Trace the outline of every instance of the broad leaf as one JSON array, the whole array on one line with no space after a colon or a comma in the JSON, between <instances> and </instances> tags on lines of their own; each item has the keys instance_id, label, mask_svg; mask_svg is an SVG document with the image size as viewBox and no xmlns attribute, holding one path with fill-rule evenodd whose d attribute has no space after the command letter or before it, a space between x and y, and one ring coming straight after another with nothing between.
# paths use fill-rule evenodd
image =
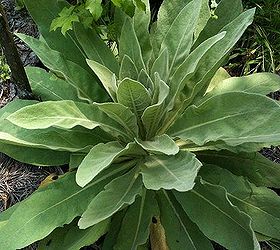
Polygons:
<instances>
[{"instance_id":1,"label":"broad leaf","mask_svg":"<svg viewBox=\"0 0 280 250\"><path fill-rule=\"evenodd\" d=\"M162 188L165 189L173 189L177 190L181 192L187 191L192 189L195 183L194 182L200 167L201 167L201 163L195 158L195 155L189 152L184 152L182 151L177 154L173 156L156 155L152 155L147 157L145 162L141 169L141 173L143 177L143 183L147 189L158 190Z\"/></svg>"},{"instance_id":2,"label":"broad leaf","mask_svg":"<svg viewBox=\"0 0 280 250\"><path fill-rule=\"evenodd\" d=\"M120 71L119 76L119 80L123 80L125 78L129 78L135 80L137 80L138 76L138 71L135 64L129 56L125 55L124 55L122 60L121 63Z\"/></svg>"},{"instance_id":3,"label":"broad leaf","mask_svg":"<svg viewBox=\"0 0 280 250\"><path fill-rule=\"evenodd\" d=\"M197 182L195 188L188 192L183 193L177 192L173 192L175 196L191 220L196 223L201 231L210 239L220 244L228 249L244 250L245 249L261 249L257 241L254 233L251 227L251 218L229 202L225 189L219 186L213 185L203 181L200 182ZM234 237L235 241L231 241Z\"/></svg>"},{"instance_id":4,"label":"broad leaf","mask_svg":"<svg viewBox=\"0 0 280 250\"><path fill-rule=\"evenodd\" d=\"M76 181L79 186L83 187L89 183L92 180L103 170L109 166L113 161L115 159L123 153L127 149L117 142L110 142L105 144L101 143L93 147L88 154L83 160L77 171L76 177Z\"/></svg>"},{"instance_id":5,"label":"broad leaf","mask_svg":"<svg viewBox=\"0 0 280 250\"><path fill-rule=\"evenodd\" d=\"M66 225L62 228L58 228L52 232L49 236L39 243L38 250L46 250L44 249L53 250L58 250L56 249L65 250L76 250L81 248L85 246L89 246L95 242L103 235L107 232L110 224L109 220L102 221L94 226L84 230L80 230L77 225L77 221L75 219L70 225Z\"/></svg>"},{"instance_id":6,"label":"broad leaf","mask_svg":"<svg viewBox=\"0 0 280 250\"><path fill-rule=\"evenodd\" d=\"M138 144L144 149L148 151L153 152L162 153L168 155L174 155L178 153L179 152L179 148L176 144L168 135L164 134L165 135L157 136L152 140L148 141L143 141L139 139L135 139Z\"/></svg>"},{"instance_id":7,"label":"broad leaf","mask_svg":"<svg viewBox=\"0 0 280 250\"><path fill-rule=\"evenodd\" d=\"M153 77L155 77L155 73L158 73L160 78L161 79L165 82L167 82L169 74L169 56L168 49L166 48L164 48L158 57L153 64L150 75ZM155 79L154 79L155 81L157 80Z\"/></svg>"},{"instance_id":8,"label":"broad leaf","mask_svg":"<svg viewBox=\"0 0 280 250\"><path fill-rule=\"evenodd\" d=\"M228 92L239 91L249 93L253 93L265 95L269 94L270 92L274 92L280 89L280 78L278 75L270 73L257 73L248 76L240 77L234 77L226 79L217 84L215 88L204 97L203 96L203 100L210 98L212 96Z\"/></svg>"},{"instance_id":9,"label":"broad leaf","mask_svg":"<svg viewBox=\"0 0 280 250\"><path fill-rule=\"evenodd\" d=\"M231 77L229 73L222 67L220 67L215 74L213 78L212 78L207 90L206 93L210 92L215 88L221 84L221 82Z\"/></svg>"},{"instance_id":10,"label":"broad leaf","mask_svg":"<svg viewBox=\"0 0 280 250\"><path fill-rule=\"evenodd\" d=\"M114 249L118 250L129 249L138 249L139 246L145 244L149 237L150 229L150 225L152 221L153 216L157 216L159 213L157 202L154 197L153 193L149 191L143 191L142 197L139 197L128 209L123 219L122 223Z\"/></svg>"},{"instance_id":11,"label":"broad leaf","mask_svg":"<svg viewBox=\"0 0 280 250\"><path fill-rule=\"evenodd\" d=\"M86 70L79 65L73 62L66 59L63 54L52 49L43 42L39 40L32 37L21 34L16 35L27 44L36 54L47 67L51 70L63 76L68 83L77 90L80 99L85 100L90 102L95 101L104 101L108 99L107 95L98 83L95 77ZM79 72L79 74L76 73Z\"/></svg>"},{"instance_id":12,"label":"broad leaf","mask_svg":"<svg viewBox=\"0 0 280 250\"><path fill-rule=\"evenodd\" d=\"M151 103L151 98L146 88L140 83L136 81L132 80L128 78L124 78L119 85L117 92L117 96L118 102L131 109L134 114L138 117L142 117L141 116L144 111Z\"/></svg>"},{"instance_id":13,"label":"broad leaf","mask_svg":"<svg viewBox=\"0 0 280 250\"><path fill-rule=\"evenodd\" d=\"M199 16L196 27L194 35L194 39L196 40L199 35L204 29L207 23L211 17L211 14L209 5L209 1L207 0L202 0L202 3ZM214 33L213 35L215 35Z\"/></svg>"},{"instance_id":14,"label":"broad leaf","mask_svg":"<svg viewBox=\"0 0 280 250\"><path fill-rule=\"evenodd\" d=\"M197 157L202 161L206 163L211 164L217 165L230 171L236 175L241 176L247 177L251 182L258 186L265 186L277 188L280 188L279 177L280 179L280 164L274 162L266 158L259 153L238 153L238 154L227 151L204 151L202 152L197 152ZM225 165L225 161L227 162Z\"/></svg>"},{"instance_id":15,"label":"broad leaf","mask_svg":"<svg viewBox=\"0 0 280 250\"><path fill-rule=\"evenodd\" d=\"M14 113L7 118L8 120L17 125L29 129L42 129L52 127L57 127L61 128L66 129L72 128L79 125L89 129L92 129L100 126L105 129L109 129L110 131L114 133L114 130L118 135L122 134L123 138L127 138L127 135L123 128L98 108L98 104L87 104L70 101L48 101L25 107Z\"/></svg>"},{"instance_id":16,"label":"broad leaf","mask_svg":"<svg viewBox=\"0 0 280 250\"><path fill-rule=\"evenodd\" d=\"M276 193L269 189L264 187L257 187L253 184L249 182L243 177L237 177L228 171L220 168L213 165L204 166L204 167L200 173L204 179L210 182L210 183L222 186L227 190L230 201L235 205L242 211L249 215L252 219L252 226L253 230L265 235L276 239L280 239L280 209L279 211L280 203L280 197Z\"/></svg>"},{"instance_id":17,"label":"broad leaf","mask_svg":"<svg viewBox=\"0 0 280 250\"><path fill-rule=\"evenodd\" d=\"M47 72L43 69L35 67L26 67L25 69L34 95L39 97L43 101L50 101L67 100L80 101L76 88L72 86L67 82L57 77L53 74Z\"/></svg>"},{"instance_id":18,"label":"broad leaf","mask_svg":"<svg viewBox=\"0 0 280 250\"><path fill-rule=\"evenodd\" d=\"M161 222L164 228L167 242L170 249L185 249L196 250L198 249L209 250L213 249L211 243L192 221L188 217L176 200L168 195L167 191L163 191L158 193L157 197L159 202L160 210L160 214Z\"/></svg>"},{"instance_id":19,"label":"broad leaf","mask_svg":"<svg viewBox=\"0 0 280 250\"><path fill-rule=\"evenodd\" d=\"M80 216L94 197L100 192L109 180L111 180L113 175L121 171L121 168L110 173L107 173L83 189L75 184L75 173L69 173L43 188L41 188L37 191L29 198L20 203L9 219L5 227L0 227L0 240L4 249L15 249L22 248L46 236L55 228L71 222L76 216ZM47 203L46 201L46 197L48 197Z\"/></svg>"},{"instance_id":20,"label":"broad leaf","mask_svg":"<svg viewBox=\"0 0 280 250\"><path fill-rule=\"evenodd\" d=\"M125 55L129 56L132 60L134 62L137 69L138 73L142 70L140 69L146 69L142 56L141 49L134 28L132 20L128 18L127 17L123 26L121 35L120 40L120 45L119 52L121 61Z\"/></svg>"},{"instance_id":21,"label":"broad leaf","mask_svg":"<svg viewBox=\"0 0 280 250\"><path fill-rule=\"evenodd\" d=\"M96 224L110 217L124 206L131 204L135 201L135 197L141 193L142 189L142 182L137 172L137 168L131 170L127 173L115 179L107 185L105 187L104 191L101 192L92 200L87 209L83 214L78 224L81 229L84 229L91 226Z\"/></svg>"},{"instance_id":22,"label":"broad leaf","mask_svg":"<svg viewBox=\"0 0 280 250\"><path fill-rule=\"evenodd\" d=\"M117 61L112 51L108 47L105 43L98 35L94 29L86 29L82 24L78 23L79 24L74 24L74 31L77 38L81 46L86 54L88 59L95 61L107 68L112 72L117 75L119 70L119 66Z\"/></svg>"},{"instance_id":23,"label":"broad leaf","mask_svg":"<svg viewBox=\"0 0 280 250\"><path fill-rule=\"evenodd\" d=\"M190 140L198 145L202 145L210 141L216 141L220 140L231 146L236 146L248 142L260 143L267 142L272 143L280 141L280 133L278 125L280 121L280 104L264 96L256 94L250 94L239 92L230 92L215 96L214 96L197 106L193 105L188 108L181 118L178 119L168 132L173 136L177 136L183 139Z\"/></svg>"}]
</instances>

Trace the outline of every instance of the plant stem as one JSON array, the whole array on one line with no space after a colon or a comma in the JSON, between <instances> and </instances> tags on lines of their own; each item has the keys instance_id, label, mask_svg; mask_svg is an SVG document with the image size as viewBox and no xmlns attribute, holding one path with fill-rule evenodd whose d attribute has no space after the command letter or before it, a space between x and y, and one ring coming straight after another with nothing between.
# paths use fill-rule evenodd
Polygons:
<instances>
[{"instance_id":1,"label":"plant stem","mask_svg":"<svg viewBox=\"0 0 280 250\"><path fill-rule=\"evenodd\" d=\"M15 83L17 90L17 96L22 99L31 99L32 97L32 91L30 86L23 66L20 57L13 39L13 36L9 29L8 22L2 5L0 2L0 31L1 29L0 43L6 58L7 64L10 66L12 78Z\"/></svg>"}]
</instances>

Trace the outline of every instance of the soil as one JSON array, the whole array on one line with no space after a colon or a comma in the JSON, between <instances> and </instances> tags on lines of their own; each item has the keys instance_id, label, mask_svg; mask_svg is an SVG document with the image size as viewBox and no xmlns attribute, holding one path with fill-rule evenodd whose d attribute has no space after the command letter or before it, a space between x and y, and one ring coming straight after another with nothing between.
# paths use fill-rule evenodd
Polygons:
<instances>
[{"instance_id":1,"label":"soil","mask_svg":"<svg viewBox=\"0 0 280 250\"><path fill-rule=\"evenodd\" d=\"M54 167L47 168L45 167L37 167L21 163L12 159L4 154L0 153L0 212L1 212L14 204L24 199L37 189L41 182L51 173L61 173L61 169ZM1 4L3 5L6 12L10 27L12 32L24 33L36 37L40 36L38 30L35 24L25 9L17 10L15 8L14 0L0 0ZM15 42L18 48L23 65L37 66L41 64L36 55L21 41L15 36ZM0 108L15 98L17 98L15 88L12 82L8 81L3 84L0 84ZM272 147L270 148L264 148L261 152L264 156L273 161L280 163L280 147ZM280 101L280 91L268 95L272 98ZM97 245L81 248L84 250L100 249ZM23 249L30 250L37 249L37 244L31 244L33 245ZM214 242L215 249L225 249ZM262 242L262 249L272 249Z\"/></svg>"}]
</instances>

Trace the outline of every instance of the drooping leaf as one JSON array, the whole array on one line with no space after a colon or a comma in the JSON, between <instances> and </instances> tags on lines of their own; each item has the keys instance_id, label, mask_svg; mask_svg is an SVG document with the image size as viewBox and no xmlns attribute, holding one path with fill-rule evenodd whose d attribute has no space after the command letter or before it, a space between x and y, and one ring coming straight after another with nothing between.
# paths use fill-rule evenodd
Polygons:
<instances>
[{"instance_id":1,"label":"drooping leaf","mask_svg":"<svg viewBox=\"0 0 280 250\"><path fill-rule=\"evenodd\" d=\"M270 92L274 92L280 89L280 78L278 75L270 73L258 73L247 76L239 77L234 77L226 79L217 84L215 88L204 97L203 96L203 100L204 100L211 97L212 96L228 92L239 91L249 93L253 93L265 95L269 94Z\"/></svg>"},{"instance_id":2,"label":"drooping leaf","mask_svg":"<svg viewBox=\"0 0 280 250\"><path fill-rule=\"evenodd\" d=\"M202 145L210 141L222 141L231 146L236 146L248 142L261 143L268 142L272 144L280 141L280 131L278 131L280 115L280 104L264 96L256 94L251 94L239 92L230 92L215 96L214 96L197 106L193 105L188 108L181 118L177 120L170 130L168 134L192 141L198 145Z\"/></svg>"},{"instance_id":3,"label":"drooping leaf","mask_svg":"<svg viewBox=\"0 0 280 250\"><path fill-rule=\"evenodd\" d=\"M143 59L141 51L141 48L134 29L132 21L128 18L127 17L123 26L121 35L120 40L120 46L119 51L120 59L122 60L124 56L125 55L129 56L135 64L135 65L137 69L138 73L142 70L140 69L146 69Z\"/></svg>"},{"instance_id":4,"label":"drooping leaf","mask_svg":"<svg viewBox=\"0 0 280 250\"><path fill-rule=\"evenodd\" d=\"M235 205L242 211L249 215L252 219L252 226L253 230L265 235L276 239L280 239L280 209L279 211L280 203L280 197L276 193L269 189L264 187L257 187L242 177L238 177L234 175L227 170L217 167L213 165L208 165L203 167L200 173L203 178L213 184L223 186L227 190L230 201Z\"/></svg>"},{"instance_id":5,"label":"drooping leaf","mask_svg":"<svg viewBox=\"0 0 280 250\"><path fill-rule=\"evenodd\" d=\"M83 160L77 171L76 177L76 181L79 186L83 187L89 183L92 180L103 170L109 166L113 161L115 159L124 152L125 152L126 148L123 147L120 143L116 142L109 142L105 144L101 143L93 147L87 155Z\"/></svg>"},{"instance_id":6,"label":"drooping leaf","mask_svg":"<svg viewBox=\"0 0 280 250\"><path fill-rule=\"evenodd\" d=\"M89 129L92 129L99 126L102 126L102 128L107 129L114 133L114 131L118 134L122 134L126 139L127 135L123 128L99 109L97 104L87 104L70 101L48 101L25 107L10 115L7 119L18 126L23 127L29 129L42 129L52 127L52 126L61 128L66 129L72 128L79 125Z\"/></svg>"},{"instance_id":7,"label":"drooping leaf","mask_svg":"<svg viewBox=\"0 0 280 250\"><path fill-rule=\"evenodd\" d=\"M195 183L194 182L200 167L201 167L201 163L196 159L194 154L187 152L180 151L179 153L173 156L157 155L153 155L146 157L146 160L144 164L141 168L141 173L143 177L143 183L147 189L158 190L162 188L165 189L173 189L177 190L181 192L187 191L192 189Z\"/></svg>"},{"instance_id":8,"label":"drooping leaf","mask_svg":"<svg viewBox=\"0 0 280 250\"><path fill-rule=\"evenodd\" d=\"M195 250L200 249L210 250L213 249L211 243L192 221L188 217L176 200L168 195L168 192L164 191L160 191L157 196L159 202L160 210L160 214L161 222L164 228L167 241L168 245L170 249L191 249Z\"/></svg>"},{"instance_id":9,"label":"drooping leaf","mask_svg":"<svg viewBox=\"0 0 280 250\"><path fill-rule=\"evenodd\" d=\"M96 224L108 218L123 207L123 206L131 204L135 201L136 196L141 194L142 188L142 181L137 172L137 168L131 170L127 173L115 179L107 185L105 187L104 191L101 192L92 200L87 209L83 214L78 224L81 229L84 229L91 226Z\"/></svg>"},{"instance_id":10,"label":"drooping leaf","mask_svg":"<svg viewBox=\"0 0 280 250\"><path fill-rule=\"evenodd\" d=\"M57 51L53 50L43 42L37 39L21 34L16 35L27 44L36 54L47 67L51 70L57 73L62 75L69 84L76 89L81 100L85 100L90 102L95 101L106 101L108 98L105 92L100 86L94 76L92 75L86 70L79 65L73 62L66 59L63 54ZM75 73L79 71L79 74Z\"/></svg>"},{"instance_id":11,"label":"drooping leaf","mask_svg":"<svg viewBox=\"0 0 280 250\"><path fill-rule=\"evenodd\" d=\"M162 153L168 155L174 155L178 153L179 152L179 148L176 144L168 135L164 134L165 135L157 136L152 140L148 141L143 141L139 139L135 139L138 144L144 149L151 152L155 152Z\"/></svg>"},{"instance_id":12,"label":"drooping leaf","mask_svg":"<svg viewBox=\"0 0 280 250\"><path fill-rule=\"evenodd\" d=\"M253 231L251 227L251 218L230 203L224 188L210 184L204 181L196 182L196 185L193 190L183 193L173 191L176 198L179 202L188 216L208 238L220 244L228 249L234 249L238 250L249 249L255 250L260 248ZM232 241L233 237L236 241Z\"/></svg>"},{"instance_id":13,"label":"drooping leaf","mask_svg":"<svg viewBox=\"0 0 280 250\"><path fill-rule=\"evenodd\" d=\"M105 43L98 35L94 29L87 29L81 24L79 23L74 25L74 31L76 36L88 59L92 60L101 64L117 75L118 75L119 67L118 63L113 53L112 52Z\"/></svg>"},{"instance_id":14,"label":"drooping leaf","mask_svg":"<svg viewBox=\"0 0 280 250\"><path fill-rule=\"evenodd\" d=\"M153 193L149 191L143 191L142 197L139 197L128 209L122 221L122 223L114 249L118 250L129 249L138 249L139 246L145 244L149 237L150 227L152 220L153 216L157 216L159 214L157 202L154 197Z\"/></svg>"},{"instance_id":15,"label":"drooping leaf","mask_svg":"<svg viewBox=\"0 0 280 250\"><path fill-rule=\"evenodd\" d=\"M58 250L56 249L65 250L76 250L81 248L85 246L89 246L95 242L103 235L107 232L110 222L111 221L107 220L103 221L89 228L84 230L80 230L77 225L77 220L74 220L70 225L66 225L62 228L58 228L53 231L49 236L39 243L38 250L42 250L46 249L51 250Z\"/></svg>"},{"instance_id":16,"label":"drooping leaf","mask_svg":"<svg viewBox=\"0 0 280 250\"><path fill-rule=\"evenodd\" d=\"M72 86L67 82L57 77L53 74L47 72L43 69L35 67L27 67L25 68L32 90L33 94L39 97L43 101L50 101L67 100L80 101L76 88Z\"/></svg>"},{"instance_id":17,"label":"drooping leaf","mask_svg":"<svg viewBox=\"0 0 280 250\"><path fill-rule=\"evenodd\" d=\"M108 181L112 179L113 175L121 171L121 168L110 173L107 173L83 189L75 184L75 173L69 173L43 188L41 188L34 193L31 197L21 202L17 208L12 214L7 223L4 227L0 227L0 240L4 249L17 249L22 248L46 236L55 228L71 222L76 216L80 216L97 193L101 191ZM46 203L46 197L48 198Z\"/></svg>"},{"instance_id":18,"label":"drooping leaf","mask_svg":"<svg viewBox=\"0 0 280 250\"><path fill-rule=\"evenodd\" d=\"M217 165L230 171L236 175L245 177L249 179L253 183L258 186L265 186L277 188L280 188L279 177L280 179L280 165L266 158L259 153L234 153L227 151L202 151L197 153L198 158L205 163ZM227 161L227 164L224 162Z\"/></svg>"}]
</instances>

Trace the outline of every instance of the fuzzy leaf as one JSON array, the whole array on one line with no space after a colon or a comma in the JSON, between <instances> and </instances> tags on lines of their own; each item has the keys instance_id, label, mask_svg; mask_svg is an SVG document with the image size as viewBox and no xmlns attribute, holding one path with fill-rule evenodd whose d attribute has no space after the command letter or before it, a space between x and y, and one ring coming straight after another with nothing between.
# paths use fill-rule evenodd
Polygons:
<instances>
[{"instance_id":1,"label":"fuzzy leaf","mask_svg":"<svg viewBox=\"0 0 280 250\"><path fill-rule=\"evenodd\" d=\"M187 191L192 189L195 183L194 182L200 167L201 167L201 163L195 158L195 155L189 152L181 152L173 156L166 156L162 155L150 156L147 157L145 163L141 169L141 173L143 177L143 183L147 189L158 190L162 188L165 189L173 189L177 190L181 192Z\"/></svg>"},{"instance_id":2,"label":"fuzzy leaf","mask_svg":"<svg viewBox=\"0 0 280 250\"><path fill-rule=\"evenodd\" d=\"M105 187L104 191L101 192L92 200L87 209L83 214L78 224L81 229L84 229L91 226L96 224L110 217L124 206L133 203L137 195L141 194L142 188L142 183L141 179L135 169L133 169L125 174L115 179L107 185Z\"/></svg>"},{"instance_id":3,"label":"fuzzy leaf","mask_svg":"<svg viewBox=\"0 0 280 250\"><path fill-rule=\"evenodd\" d=\"M196 249L212 250L213 248L210 241L203 234L193 222L191 221L175 199L169 196L166 190L158 193L157 197L159 202L160 210L160 214L161 222L164 228L167 242L170 249L183 249L198 250Z\"/></svg>"},{"instance_id":4,"label":"fuzzy leaf","mask_svg":"<svg viewBox=\"0 0 280 250\"><path fill-rule=\"evenodd\" d=\"M177 192L173 192L175 196L191 220L198 225L199 229L210 239L220 244L228 249L242 250L246 249L250 250L261 249L256 239L256 237L251 227L251 218L229 202L225 189L219 186L213 185L203 181L197 182L195 188L188 192L183 193ZM234 238L236 242L231 240Z\"/></svg>"},{"instance_id":5,"label":"fuzzy leaf","mask_svg":"<svg viewBox=\"0 0 280 250\"><path fill-rule=\"evenodd\" d=\"M134 63L130 57L126 55L125 54L121 62L120 72L119 76L119 80L122 80L128 77L129 78L135 80L137 80L138 76L138 71Z\"/></svg>"}]
</instances>

